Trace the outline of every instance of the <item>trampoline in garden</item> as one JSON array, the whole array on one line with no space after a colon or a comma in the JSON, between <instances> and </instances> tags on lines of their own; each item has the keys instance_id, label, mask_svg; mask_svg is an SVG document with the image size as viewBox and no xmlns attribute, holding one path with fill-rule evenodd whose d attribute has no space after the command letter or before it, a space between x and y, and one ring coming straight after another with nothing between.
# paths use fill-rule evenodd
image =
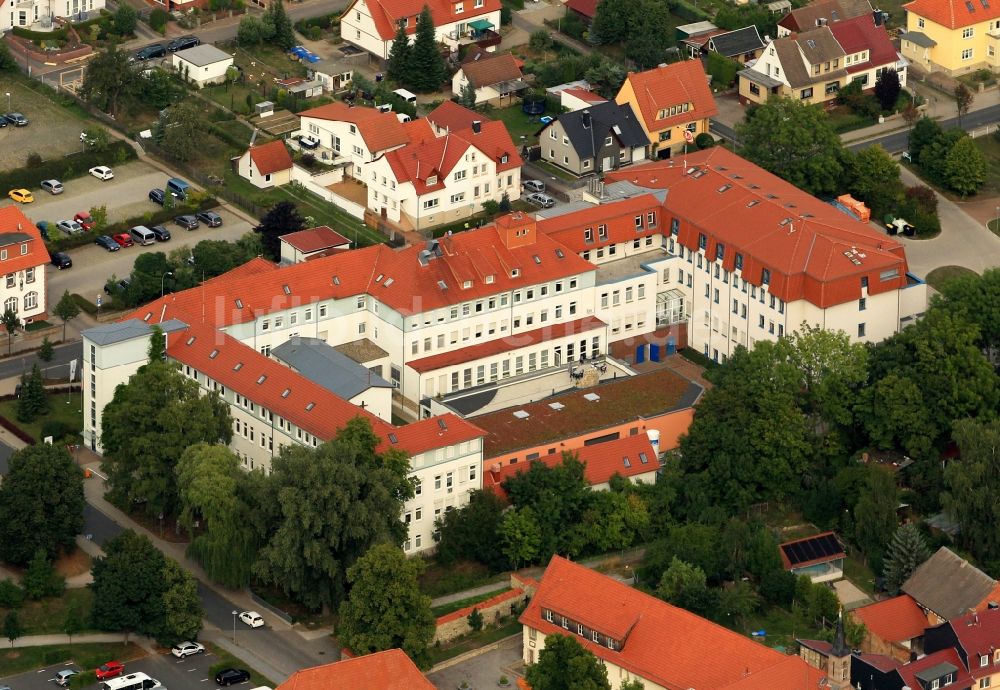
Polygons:
<instances>
[{"instance_id":1,"label":"trampoline in garden","mask_svg":"<svg viewBox=\"0 0 1000 690\"><path fill-rule=\"evenodd\" d=\"M546 111L546 101L544 96L529 96L524 97L522 100L522 108L523 112L529 115L540 115Z\"/></svg>"}]
</instances>

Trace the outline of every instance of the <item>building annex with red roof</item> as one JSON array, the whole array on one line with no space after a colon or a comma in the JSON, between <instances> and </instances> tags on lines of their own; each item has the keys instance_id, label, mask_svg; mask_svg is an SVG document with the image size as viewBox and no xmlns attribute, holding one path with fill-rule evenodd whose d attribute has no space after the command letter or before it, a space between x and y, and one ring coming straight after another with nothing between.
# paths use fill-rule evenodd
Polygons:
<instances>
[{"instance_id":1,"label":"building annex with red roof","mask_svg":"<svg viewBox=\"0 0 1000 690\"><path fill-rule=\"evenodd\" d=\"M250 147L239 159L237 165L238 174L259 188L268 188L285 184L290 181L293 164L291 156L283 140L279 139L265 144Z\"/></svg>"},{"instance_id":2,"label":"building annex with red roof","mask_svg":"<svg viewBox=\"0 0 1000 690\"><path fill-rule=\"evenodd\" d=\"M278 686L275 690L434 690L434 685L423 676L417 667L401 649L394 649L346 659L337 662L299 670Z\"/></svg>"},{"instance_id":3,"label":"building annex with red roof","mask_svg":"<svg viewBox=\"0 0 1000 690\"><path fill-rule=\"evenodd\" d=\"M523 661L534 664L544 647L546 636L554 634L571 636L601 660L614 688L626 680L638 679L648 688L734 690L812 690L821 687L822 672L807 665L802 659L782 653L595 571L555 555L547 566L535 596L521 616Z\"/></svg>"},{"instance_id":4,"label":"building annex with red roof","mask_svg":"<svg viewBox=\"0 0 1000 690\"><path fill-rule=\"evenodd\" d=\"M429 7L434 23L436 40L456 52L461 44L478 43L487 50L494 49L499 37L501 2L496 0L383 0L352 0L341 15L341 34L344 40L363 49L381 60L387 60L392 42L401 25L411 37L415 34L417 19L425 5Z\"/></svg>"},{"instance_id":5,"label":"building annex with red roof","mask_svg":"<svg viewBox=\"0 0 1000 690\"><path fill-rule=\"evenodd\" d=\"M0 207L0 271L7 277L0 287L0 298L4 311L11 310L16 314L22 326L45 318L47 303L45 272L50 262L50 256L37 227L17 206Z\"/></svg>"},{"instance_id":6,"label":"building annex with red roof","mask_svg":"<svg viewBox=\"0 0 1000 690\"><path fill-rule=\"evenodd\" d=\"M903 663L909 661L911 653L922 653L924 630L930 626L926 615L913 598L904 594L851 610L849 615L866 626L866 634L861 646L862 652L889 656Z\"/></svg>"}]
</instances>

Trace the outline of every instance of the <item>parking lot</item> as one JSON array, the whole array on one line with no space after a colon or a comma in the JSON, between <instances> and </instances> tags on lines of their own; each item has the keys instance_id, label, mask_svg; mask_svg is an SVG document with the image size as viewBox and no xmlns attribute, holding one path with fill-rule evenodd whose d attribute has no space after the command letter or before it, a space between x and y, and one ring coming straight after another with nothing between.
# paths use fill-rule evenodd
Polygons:
<instances>
[{"instance_id":1,"label":"parking lot","mask_svg":"<svg viewBox=\"0 0 1000 690\"><path fill-rule=\"evenodd\" d=\"M11 126L0 128L0 169L10 169L23 167L30 152L38 153L44 160L63 156L80 148L79 134L88 125L71 112L54 102L48 97L32 90L19 81L0 77L0 112L16 111L24 114L29 121L29 125L24 127ZM10 96L10 105L8 109L8 92Z\"/></svg>"},{"instance_id":2,"label":"parking lot","mask_svg":"<svg viewBox=\"0 0 1000 690\"><path fill-rule=\"evenodd\" d=\"M200 687L215 688L214 679L209 677L209 670L218 660L209 650L204 653L190 656L183 660L177 659L168 653L151 655L126 664L126 673L142 672L160 681L167 690L189 690ZM53 679L57 671L73 666L68 664L59 664L42 669L0 679L14 690L55 690L56 686ZM233 687L251 687L248 682Z\"/></svg>"}]
</instances>

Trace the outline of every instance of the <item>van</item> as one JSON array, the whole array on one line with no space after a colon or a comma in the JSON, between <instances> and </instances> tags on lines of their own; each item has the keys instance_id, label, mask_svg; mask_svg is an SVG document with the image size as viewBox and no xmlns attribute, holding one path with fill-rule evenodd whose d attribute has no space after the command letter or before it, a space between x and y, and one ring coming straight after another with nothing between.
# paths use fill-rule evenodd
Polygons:
<instances>
[{"instance_id":1,"label":"van","mask_svg":"<svg viewBox=\"0 0 1000 690\"><path fill-rule=\"evenodd\" d=\"M156 236L148 227L139 225L131 228L129 233L135 243L144 246L155 244Z\"/></svg>"},{"instance_id":2,"label":"van","mask_svg":"<svg viewBox=\"0 0 1000 690\"><path fill-rule=\"evenodd\" d=\"M403 100L408 103L416 105L416 95L404 89L397 89L392 92Z\"/></svg>"},{"instance_id":3,"label":"van","mask_svg":"<svg viewBox=\"0 0 1000 690\"><path fill-rule=\"evenodd\" d=\"M188 183L179 178L170 178L167 182L165 191L169 192L176 198L180 200L186 199L190 186Z\"/></svg>"}]
</instances>

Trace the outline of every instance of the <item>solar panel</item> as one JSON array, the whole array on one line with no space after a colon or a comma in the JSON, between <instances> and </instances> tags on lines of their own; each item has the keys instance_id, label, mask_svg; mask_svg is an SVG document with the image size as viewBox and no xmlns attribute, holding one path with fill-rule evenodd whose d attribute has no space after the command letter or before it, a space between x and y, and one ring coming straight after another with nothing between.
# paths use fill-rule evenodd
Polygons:
<instances>
[{"instance_id":1,"label":"solar panel","mask_svg":"<svg viewBox=\"0 0 1000 690\"><path fill-rule=\"evenodd\" d=\"M828 533L808 539L781 545L781 548L792 567L808 562L831 557L844 552L843 548L834 534Z\"/></svg>"}]
</instances>

